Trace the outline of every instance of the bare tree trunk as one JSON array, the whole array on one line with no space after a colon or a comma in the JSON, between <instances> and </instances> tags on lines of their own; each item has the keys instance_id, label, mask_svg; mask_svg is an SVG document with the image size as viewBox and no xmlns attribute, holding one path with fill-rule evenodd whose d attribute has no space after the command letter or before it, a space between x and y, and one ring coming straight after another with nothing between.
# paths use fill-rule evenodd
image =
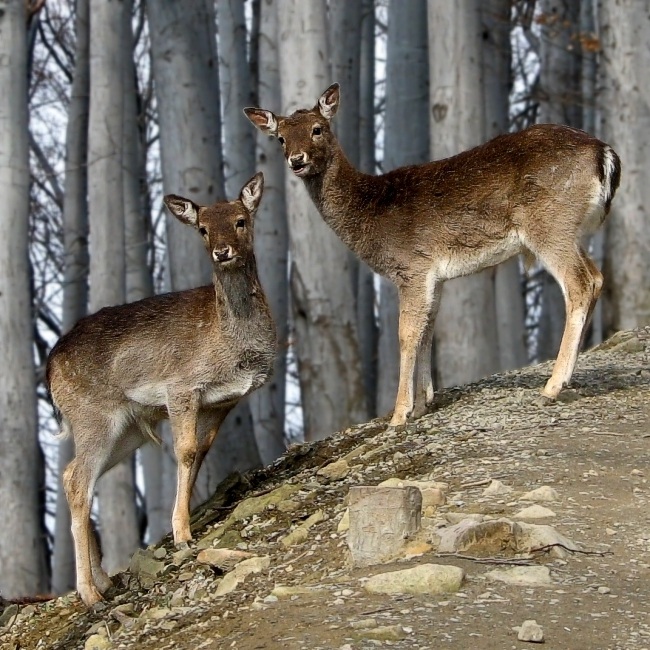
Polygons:
<instances>
[{"instance_id":1,"label":"bare tree trunk","mask_svg":"<svg viewBox=\"0 0 650 650\"><path fill-rule=\"evenodd\" d=\"M120 3L91 0L90 47L90 103L88 169L90 232L90 311L94 312L105 306L124 303L126 296L125 265L123 169L124 89L124 58L132 54L125 49L125 11L130 15L131 2ZM127 458L100 478L98 486L100 525L104 566L109 573L124 567L135 549L140 546L135 505L134 466L133 458Z\"/></svg>"},{"instance_id":2,"label":"bare tree trunk","mask_svg":"<svg viewBox=\"0 0 650 650\"><path fill-rule=\"evenodd\" d=\"M388 20L384 157L384 172L404 165L422 163L429 160L429 70L427 37L427 0L414 0L407 3L391 0L388 9ZM380 321L378 377L378 413L384 414L394 408L399 376L399 354L398 324L399 310L397 290L393 283L382 277L380 281L380 302L379 317Z\"/></svg>"},{"instance_id":3,"label":"bare tree trunk","mask_svg":"<svg viewBox=\"0 0 650 650\"><path fill-rule=\"evenodd\" d=\"M253 96L251 79L246 50L246 38L247 34L244 10L244 0L222 0L216 4L219 34L219 64L221 105L223 114L224 142L224 172L226 192L227 197L237 197L241 188L255 173L255 142L254 131L242 116L242 107L251 105Z\"/></svg>"},{"instance_id":4,"label":"bare tree trunk","mask_svg":"<svg viewBox=\"0 0 650 650\"><path fill-rule=\"evenodd\" d=\"M344 110L340 112L334 125L335 130L348 159L355 167L359 167L361 157L359 132L360 128L361 54L362 2L358 0L329 0L329 38L332 73L332 78L341 84L345 95ZM350 265L353 293L356 300L357 328L361 358L363 383L368 412L373 416L376 411L376 380L377 352L376 348L377 334L377 326L374 313L374 290L370 294L369 289L373 283L373 274L367 265L350 251Z\"/></svg>"},{"instance_id":5,"label":"bare tree trunk","mask_svg":"<svg viewBox=\"0 0 650 650\"><path fill-rule=\"evenodd\" d=\"M0 515L2 522L0 529L0 593L8 598L37 594L47 588L44 541L41 531L39 500L39 451L37 429L35 375L32 341L33 325L29 277L30 273L28 256L29 188L26 13L24 1L4 2L0 18L0 162L0 194L3 200L0 222L3 232L0 243L0 355L3 365L0 382Z\"/></svg>"},{"instance_id":6,"label":"bare tree trunk","mask_svg":"<svg viewBox=\"0 0 650 650\"><path fill-rule=\"evenodd\" d=\"M445 0L428 0L431 123L431 152L434 159L443 158L477 145L485 140L484 96L483 88L480 4L477 0L459 0L451 4ZM437 371L443 386L462 384L496 372L499 368L498 339L496 329L495 296L492 268L480 273L446 282L436 326Z\"/></svg>"},{"instance_id":7,"label":"bare tree trunk","mask_svg":"<svg viewBox=\"0 0 650 650\"><path fill-rule=\"evenodd\" d=\"M510 31L510 20L511 0L489 0L481 5L483 56L483 66L485 106L486 139L509 131L509 95L512 83ZM517 368L526 365L528 358L526 347L525 310L522 278L519 268L519 260L516 258L496 267L494 276L498 343L500 368L504 370Z\"/></svg>"},{"instance_id":8,"label":"bare tree trunk","mask_svg":"<svg viewBox=\"0 0 650 650\"><path fill-rule=\"evenodd\" d=\"M144 192L146 172L145 147L139 125L138 92L136 72L132 57L127 55L124 59L124 121L123 180L124 186L126 293L127 302L137 301L152 295L154 291L152 275L148 260L150 243L150 216L145 210ZM162 499L163 453L161 448L149 442L141 448L139 453L142 464L148 543L156 543L169 529L169 515L164 506ZM133 49L133 38L130 14L126 14L125 37L125 52L130 53Z\"/></svg>"},{"instance_id":9,"label":"bare tree trunk","mask_svg":"<svg viewBox=\"0 0 650 650\"><path fill-rule=\"evenodd\" d=\"M615 331L650 324L650 231L649 227L650 184L646 181L650 156L650 142L647 135L650 131L650 88L646 82L650 61L650 51L647 46L650 41L649 3L629 0L601 0L600 7L601 42L602 46L600 108L602 115L602 135L617 151L621 158L623 167L620 187L613 202L612 213L608 218L605 251L605 299L604 312L607 336Z\"/></svg>"},{"instance_id":10,"label":"bare tree trunk","mask_svg":"<svg viewBox=\"0 0 650 650\"><path fill-rule=\"evenodd\" d=\"M362 5L360 79L359 134L359 168L366 173L372 174L376 173L375 141L375 96L375 13L374 0L360 0ZM359 341L363 370L363 378L369 417L376 417L378 413L378 375L379 357L378 353L379 325L375 315L376 309L375 274L363 261L359 260L357 284L357 321L359 328Z\"/></svg>"},{"instance_id":11,"label":"bare tree trunk","mask_svg":"<svg viewBox=\"0 0 650 650\"><path fill-rule=\"evenodd\" d=\"M577 34L580 27L580 2L565 0L541 0L541 50L539 97L539 121L545 123L554 122L582 128L581 73L580 49ZM565 317L564 299L558 284L548 272L544 271L542 275L542 307L539 325L538 356L540 360L555 358L558 352L563 332Z\"/></svg>"},{"instance_id":12,"label":"bare tree trunk","mask_svg":"<svg viewBox=\"0 0 650 650\"><path fill-rule=\"evenodd\" d=\"M78 0L76 7L75 29L76 33L75 65L66 133L66 162L63 217L64 265L63 304L62 329L65 333L86 313L88 300L88 253L87 154L89 98L89 0ZM57 497L52 568L52 592L64 593L75 588L75 563L69 506L62 486L61 477L74 452L73 440L69 438L59 441L58 459Z\"/></svg>"},{"instance_id":13,"label":"bare tree trunk","mask_svg":"<svg viewBox=\"0 0 650 650\"><path fill-rule=\"evenodd\" d=\"M292 259L291 279L306 440L317 439L367 418L356 327L356 312L350 280L349 253L319 216L300 180L291 176L286 183ZM287 111L312 105L331 81L327 63L326 2L322 0L307 3L300 0L283 0L279 6L280 44L280 63L283 105Z\"/></svg>"},{"instance_id":14,"label":"bare tree trunk","mask_svg":"<svg viewBox=\"0 0 650 650\"><path fill-rule=\"evenodd\" d=\"M163 0L149 0L147 7L151 32L153 68L159 112L163 183L165 191L188 196L199 203L208 204L225 197L222 164L219 70L215 34L215 18L212 5L204 0L187 0L180 4ZM260 464L248 402L242 403L229 415L202 466L195 488L195 501L202 500L211 495L218 483L233 469L249 469ZM201 252L202 244L198 236L168 214L167 227L168 256L170 268L171 289L175 291L208 284L212 275L206 256ZM237 467L225 467L222 458L240 457Z\"/></svg>"},{"instance_id":15,"label":"bare tree trunk","mask_svg":"<svg viewBox=\"0 0 650 650\"><path fill-rule=\"evenodd\" d=\"M259 274L273 314L276 325L279 347L274 366L274 373L269 382L250 396L250 402L258 448L264 465L270 463L285 451L284 433L286 382L286 363L288 344L288 226L286 216L285 189L285 164L277 149L277 143L257 131L257 169L265 174L265 192L256 217L255 247ZM281 112L281 99L279 70L277 8L279 0L265 0L261 6L259 41L259 66L258 104L276 112Z\"/></svg>"}]
</instances>

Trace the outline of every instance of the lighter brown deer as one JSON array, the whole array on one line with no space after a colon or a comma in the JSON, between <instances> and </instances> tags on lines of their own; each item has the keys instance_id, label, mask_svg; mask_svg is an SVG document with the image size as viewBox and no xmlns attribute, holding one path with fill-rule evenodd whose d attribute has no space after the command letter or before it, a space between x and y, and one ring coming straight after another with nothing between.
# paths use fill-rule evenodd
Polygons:
<instances>
[{"instance_id":1,"label":"lighter brown deer","mask_svg":"<svg viewBox=\"0 0 650 650\"><path fill-rule=\"evenodd\" d=\"M398 287L400 306L399 331L400 355L400 380L391 425L402 425L408 417L422 415L434 397L430 363L434 323L444 281L477 272L522 253L528 266L537 258L558 282L566 302L566 323L556 363L542 394L546 400L555 400L572 376L581 342L603 284L602 274L581 246L581 236L592 233L602 225L620 180L620 159L610 146L580 130L553 124L537 125L517 133L501 135L487 143L444 160L400 168L379 176L361 173L349 163L329 124L339 108L339 85L334 83L322 94L315 106L284 117L259 108L245 108L245 114L258 129L279 139L291 171L301 179L324 220L345 243L376 272L392 280Z\"/></svg>"},{"instance_id":2,"label":"lighter brown deer","mask_svg":"<svg viewBox=\"0 0 650 650\"><path fill-rule=\"evenodd\" d=\"M63 481L71 512L77 571L77 590L87 606L99 601L112 583L102 567L98 544L91 529L90 514L95 483L101 475L148 440L157 440L153 429L159 420L169 417L178 466L176 497L172 517L173 540L178 546L191 540L189 509L191 491L202 462L227 414L246 395L264 383L270 375L277 345L274 325L257 273L253 245L254 217L263 192L263 176L257 173L242 189L239 199L205 207L171 194L163 200L175 218L199 230L213 265L213 285L153 297L133 303L106 308L79 321L53 348L47 363L47 380L51 397L61 416L61 435L73 435L76 455L64 472Z\"/></svg>"}]
</instances>

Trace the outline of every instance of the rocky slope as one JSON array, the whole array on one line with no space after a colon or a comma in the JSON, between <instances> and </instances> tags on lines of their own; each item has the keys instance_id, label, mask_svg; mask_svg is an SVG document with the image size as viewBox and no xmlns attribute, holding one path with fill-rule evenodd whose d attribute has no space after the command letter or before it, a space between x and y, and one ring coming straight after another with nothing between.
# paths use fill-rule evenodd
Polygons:
<instances>
[{"instance_id":1,"label":"rocky slope","mask_svg":"<svg viewBox=\"0 0 650 650\"><path fill-rule=\"evenodd\" d=\"M210 501L195 512L193 530L197 542L189 549L177 551L169 540L135 555L129 570L119 575L107 601L87 611L74 594L37 605L0 604L0 648L5 649L135 648L140 649L363 649L387 646L423 650L441 647L494 649L523 648L543 638L548 648L650 650L650 356L650 329L618 334L598 349L581 356L572 386L554 406L538 406L536 397L549 371L548 364L496 376L472 385L440 392L434 412L396 431L382 419L354 427L320 443L295 446L271 467L226 481ZM386 483L393 486L415 485L423 496L420 529L394 558L366 567L351 566L347 538L347 500L350 487Z\"/></svg>"}]
</instances>

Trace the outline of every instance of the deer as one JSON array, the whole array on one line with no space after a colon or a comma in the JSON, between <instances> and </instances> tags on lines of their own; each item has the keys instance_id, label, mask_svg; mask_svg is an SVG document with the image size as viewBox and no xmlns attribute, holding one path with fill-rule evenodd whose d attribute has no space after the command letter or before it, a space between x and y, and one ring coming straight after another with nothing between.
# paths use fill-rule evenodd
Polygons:
<instances>
[{"instance_id":1,"label":"deer","mask_svg":"<svg viewBox=\"0 0 650 650\"><path fill-rule=\"evenodd\" d=\"M390 426L404 425L408 418L424 415L435 401L431 369L433 327L444 281L481 271L521 254L527 269L538 260L560 285L565 300L566 321L555 365L538 401L551 404L571 379L581 343L603 284L603 275L581 245L581 238L596 231L604 222L620 180L621 166L619 157L610 146L580 130L563 125L539 124L516 133L502 134L481 145L445 159L399 168L377 176L360 172L348 161L330 125L340 106L340 88L336 82L325 90L313 108L299 109L287 117L254 107L244 109L245 116L262 132L278 139L291 172L301 179L318 211L337 236L375 272L391 280L398 288L400 358L398 391Z\"/></svg>"},{"instance_id":2,"label":"deer","mask_svg":"<svg viewBox=\"0 0 650 650\"><path fill-rule=\"evenodd\" d=\"M274 322L257 273L254 251L254 219L263 191L263 175L258 173L242 187L239 199L201 206L188 199L172 194L163 197L166 206L175 218L199 231L212 264L212 284L193 289L153 296L136 302L105 308L84 318L57 342L47 359L46 376L50 395L61 424L60 438L72 435L76 454L63 473L63 485L70 509L77 571L76 586L82 601L89 607L102 599L112 582L102 566L98 544L91 528L90 515L95 485L99 477L146 442L160 442L153 428L162 419L169 418L177 467L177 487L171 522L174 544L184 548L192 538L189 513L191 492L204 458L226 416L242 398L265 383L270 376L277 346Z\"/></svg>"}]
</instances>

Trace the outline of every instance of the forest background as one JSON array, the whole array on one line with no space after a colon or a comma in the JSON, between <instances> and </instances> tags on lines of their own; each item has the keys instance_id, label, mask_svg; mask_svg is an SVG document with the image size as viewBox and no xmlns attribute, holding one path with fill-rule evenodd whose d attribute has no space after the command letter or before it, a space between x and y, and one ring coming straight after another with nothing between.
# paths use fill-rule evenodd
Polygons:
<instances>
[{"instance_id":1,"label":"forest background","mask_svg":"<svg viewBox=\"0 0 650 650\"><path fill-rule=\"evenodd\" d=\"M333 80L342 86L342 107L334 125L349 159L369 174L452 155L502 133L542 122L557 122L588 130L611 144L623 159L623 177L606 230L586 243L605 274L605 287L586 345L597 343L616 330L650 324L650 86L650 0L131 0L0 0L0 388L0 595L10 597L74 589L74 560L68 508L58 478L73 453L71 441L55 442L56 425L43 381L46 358L56 339L84 315L102 307L210 283L199 237L164 213L161 195L175 192L204 204L235 195L256 170L264 171L266 190L255 226L259 271L278 327L280 345L273 380L232 412L203 466L193 498L198 505L228 473L273 462L291 442L318 439L347 426L389 412L395 401L398 367L396 290L352 255L319 218L300 180L288 174L279 144L257 133L241 112L244 106L259 106L286 114L311 105ZM559 288L541 267L524 276L518 259L446 285L436 326L434 365L437 386L454 385L556 356L565 310ZM169 530L176 475L168 430L162 426L163 447L147 445L100 480L95 516L108 571L123 567L136 547L156 541Z\"/></svg>"}]
</instances>

